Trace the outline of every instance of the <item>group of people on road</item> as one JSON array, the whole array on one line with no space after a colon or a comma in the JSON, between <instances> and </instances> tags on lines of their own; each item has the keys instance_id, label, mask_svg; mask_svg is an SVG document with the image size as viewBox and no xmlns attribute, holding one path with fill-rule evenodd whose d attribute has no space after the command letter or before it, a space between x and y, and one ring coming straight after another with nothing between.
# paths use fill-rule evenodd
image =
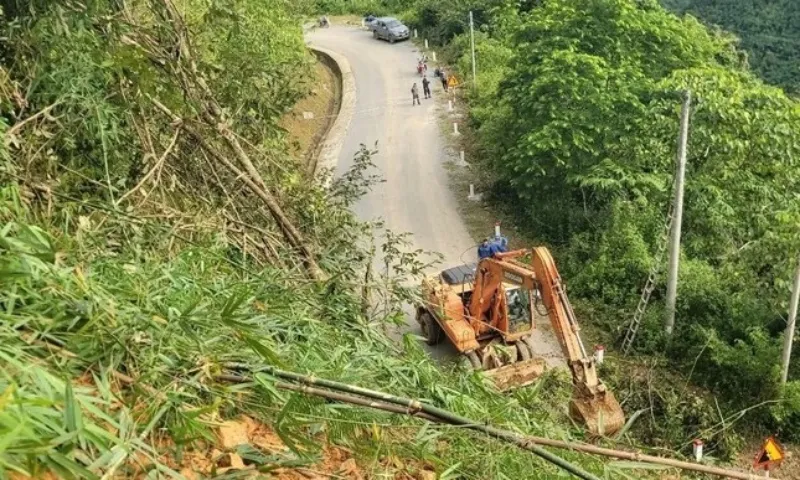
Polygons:
<instances>
[{"instance_id":1,"label":"group of people on road","mask_svg":"<svg viewBox=\"0 0 800 480\"><path fill-rule=\"evenodd\" d=\"M422 77L421 84L422 82L423 94L425 99L433 98L432 97L430 85L430 81L427 76L427 59L424 55L418 62L417 70ZM444 69L440 69L438 65L434 72L434 76L440 78L444 92L448 91L448 77ZM411 89L412 97L412 105L421 105L420 101L418 84L414 82Z\"/></svg>"}]
</instances>

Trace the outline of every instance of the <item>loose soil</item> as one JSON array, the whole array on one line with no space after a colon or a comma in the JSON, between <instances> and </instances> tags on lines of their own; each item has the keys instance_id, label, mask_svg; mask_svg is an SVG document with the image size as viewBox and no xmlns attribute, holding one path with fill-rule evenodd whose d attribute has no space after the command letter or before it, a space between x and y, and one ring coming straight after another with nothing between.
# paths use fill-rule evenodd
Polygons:
<instances>
[{"instance_id":1,"label":"loose soil","mask_svg":"<svg viewBox=\"0 0 800 480\"><path fill-rule=\"evenodd\" d=\"M314 67L312 77L309 81L310 94L296 104L294 108L281 119L279 125L288 132L292 154L303 161L312 170L318 149L335 117L340 95L337 79L331 69L321 62L317 62ZM314 117L308 119L309 114Z\"/></svg>"},{"instance_id":2,"label":"loose soil","mask_svg":"<svg viewBox=\"0 0 800 480\"><path fill-rule=\"evenodd\" d=\"M198 480L228 473L242 479L269 478L281 480L347 479L364 480L375 478L406 480L425 480L431 478L432 470L418 467L412 462L400 462L399 467L397 459L384 458L367 468L358 463L349 449L326 443L324 438L314 439L324 445L317 461L312 463L271 468L268 462L260 466L239 454L242 445L249 446L263 456L288 462L297 457L284 443L272 427L246 416L242 416L236 419L223 422L218 426L216 442L203 448L196 448L183 454L180 461L168 457L161 459L189 480Z\"/></svg>"}]
</instances>

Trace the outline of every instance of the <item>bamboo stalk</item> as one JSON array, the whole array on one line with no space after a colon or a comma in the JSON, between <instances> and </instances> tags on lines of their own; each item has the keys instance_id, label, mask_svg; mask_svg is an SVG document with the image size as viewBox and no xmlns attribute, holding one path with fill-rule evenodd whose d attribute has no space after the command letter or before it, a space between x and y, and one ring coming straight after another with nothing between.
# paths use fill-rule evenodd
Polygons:
<instances>
[{"instance_id":1,"label":"bamboo stalk","mask_svg":"<svg viewBox=\"0 0 800 480\"><path fill-rule=\"evenodd\" d=\"M630 460L667 466L685 470L689 470L713 475L741 480L763 480L765 477L759 475L689 462L668 458L655 456L634 452L605 448L592 445L568 442L533 436L525 436L526 439L535 443L548 446L615 458L623 460ZM778 480L773 477L768 477L772 480Z\"/></svg>"},{"instance_id":2,"label":"bamboo stalk","mask_svg":"<svg viewBox=\"0 0 800 480\"><path fill-rule=\"evenodd\" d=\"M394 404L365 399L366 398L330 391L324 390L313 387L283 382L278 382L274 385L280 389L288 390L311 395L319 396L333 400L387 411L391 413L403 414L421 418L436 423L440 423L440 420L430 415L420 412L407 409ZM215 376L215 379L234 383L248 383L252 381L250 378L238 375L223 374Z\"/></svg>"},{"instance_id":3,"label":"bamboo stalk","mask_svg":"<svg viewBox=\"0 0 800 480\"><path fill-rule=\"evenodd\" d=\"M362 392L368 392L370 398L376 398L385 401L375 402L349 395L339 396L343 401L369 407L423 418L432 417L434 421L459 425L487 434L495 438L507 441L533 453L546 461L554 464L583 480L600 480L598 477L526 440L514 433L479 424L472 420L456 415L451 412L424 404L418 401L395 396L358 387L322 379L316 379L294 373L271 368L266 368L274 375L295 380L306 385L333 385L333 389L355 394ZM330 392L309 386L297 386L276 381L277 388L284 388L309 394L333 398L334 392ZM250 381L245 378L234 375L217 376L217 378L230 381L234 378L238 378L242 381ZM405 407L398 409L397 405Z\"/></svg>"},{"instance_id":4,"label":"bamboo stalk","mask_svg":"<svg viewBox=\"0 0 800 480\"><path fill-rule=\"evenodd\" d=\"M764 476L717 467L640 453L569 442L540 437L525 435L481 424L448 411L425 404L419 401L361 387L281 370L267 365L261 370L281 378L360 395L403 406L413 411L419 411L438 418L447 423L466 427L514 444L539 455L533 448L540 445L626 460L630 460L666 466L740 480L763 480ZM537 447L540 451L551 454Z\"/></svg>"}]
</instances>

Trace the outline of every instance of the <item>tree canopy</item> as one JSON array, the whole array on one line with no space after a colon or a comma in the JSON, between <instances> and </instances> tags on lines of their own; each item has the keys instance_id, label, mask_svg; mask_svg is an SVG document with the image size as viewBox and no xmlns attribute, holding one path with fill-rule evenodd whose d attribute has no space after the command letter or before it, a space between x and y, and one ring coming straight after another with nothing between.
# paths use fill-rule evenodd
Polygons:
<instances>
[{"instance_id":1,"label":"tree canopy","mask_svg":"<svg viewBox=\"0 0 800 480\"><path fill-rule=\"evenodd\" d=\"M800 92L800 28L800 6L797 1L787 0L662 0L665 6L680 14L690 14L709 24L728 30L739 36L742 48L747 51L749 64L766 82L783 88L793 94Z\"/></svg>"},{"instance_id":2,"label":"tree canopy","mask_svg":"<svg viewBox=\"0 0 800 480\"><path fill-rule=\"evenodd\" d=\"M677 330L672 340L660 334L664 280L659 281L637 346L642 353L665 353L678 371L691 371L693 380L744 404L777 394L776 370L791 279L800 250L797 233L800 228L800 141L800 107L779 88L767 85L749 71L750 64L732 34L707 27L692 16L676 17L654 0L545 0L538 2L490 2L489 16L477 35L478 85L468 93L471 119L480 149L480 168L490 175L494 200L538 238L557 248L572 292L609 313L598 320L609 332L624 332L655 258L672 192L682 91L691 90L693 97L687 166ZM471 67L467 39L456 31L448 43L465 75ZM791 430L791 408L780 413L787 432Z\"/></svg>"}]
</instances>

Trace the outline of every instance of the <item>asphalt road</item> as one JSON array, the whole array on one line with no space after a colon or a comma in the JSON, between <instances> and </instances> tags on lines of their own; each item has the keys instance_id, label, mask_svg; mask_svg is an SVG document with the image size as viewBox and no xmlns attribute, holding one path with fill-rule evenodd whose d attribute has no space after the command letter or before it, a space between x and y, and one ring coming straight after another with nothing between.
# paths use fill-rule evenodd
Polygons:
<instances>
[{"instance_id":1,"label":"asphalt road","mask_svg":"<svg viewBox=\"0 0 800 480\"><path fill-rule=\"evenodd\" d=\"M313 43L341 54L349 60L356 82L356 106L337 166L337 173L341 174L351 165L353 155L362 143L371 147L376 141L378 153L373 160L385 182L378 185L355 206L355 213L363 220L384 220L386 228L397 233L412 232L415 248L442 253L445 259L443 266L462 263L461 256L470 261L475 257L474 242L460 219L455 196L451 193L445 168L446 153L437 123L437 107L434 100L421 98L422 106L412 106L410 89L416 81L422 98L421 80L416 71L418 53L411 42L391 44L373 39L369 31L353 27L333 26L327 29L317 29L307 37ZM433 95L442 95L441 83L435 82L431 71Z\"/></svg>"},{"instance_id":2,"label":"asphalt road","mask_svg":"<svg viewBox=\"0 0 800 480\"><path fill-rule=\"evenodd\" d=\"M441 253L443 259L437 270L476 260L476 241L471 238L458 212L458 201L466 201L466 191L461 199L451 191L445 165L450 160L438 122L441 112L435 100L421 98L422 106L412 106L411 87L416 81L422 95L421 80L415 69L420 53L410 41L393 44L373 39L370 32L356 27L332 26L326 29L317 29L307 35L307 41L342 55L349 61L356 82L356 104L351 123L342 147L336 170L339 175L348 169L361 144L372 146L376 141L378 154L372 159L385 182L378 185L355 205L355 213L363 220L382 220L386 228L396 233L408 232L412 234L414 248ZM540 354L557 365L562 354L547 322L540 324L534 337ZM442 85L432 74L435 65L429 64L433 97L444 95ZM432 352L436 357L449 356L455 350L441 345ZM410 316L406 331L420 332L416 321ZM487 235L491 233L492 225L487 225Z\"/></svg>"}]
</instances>

